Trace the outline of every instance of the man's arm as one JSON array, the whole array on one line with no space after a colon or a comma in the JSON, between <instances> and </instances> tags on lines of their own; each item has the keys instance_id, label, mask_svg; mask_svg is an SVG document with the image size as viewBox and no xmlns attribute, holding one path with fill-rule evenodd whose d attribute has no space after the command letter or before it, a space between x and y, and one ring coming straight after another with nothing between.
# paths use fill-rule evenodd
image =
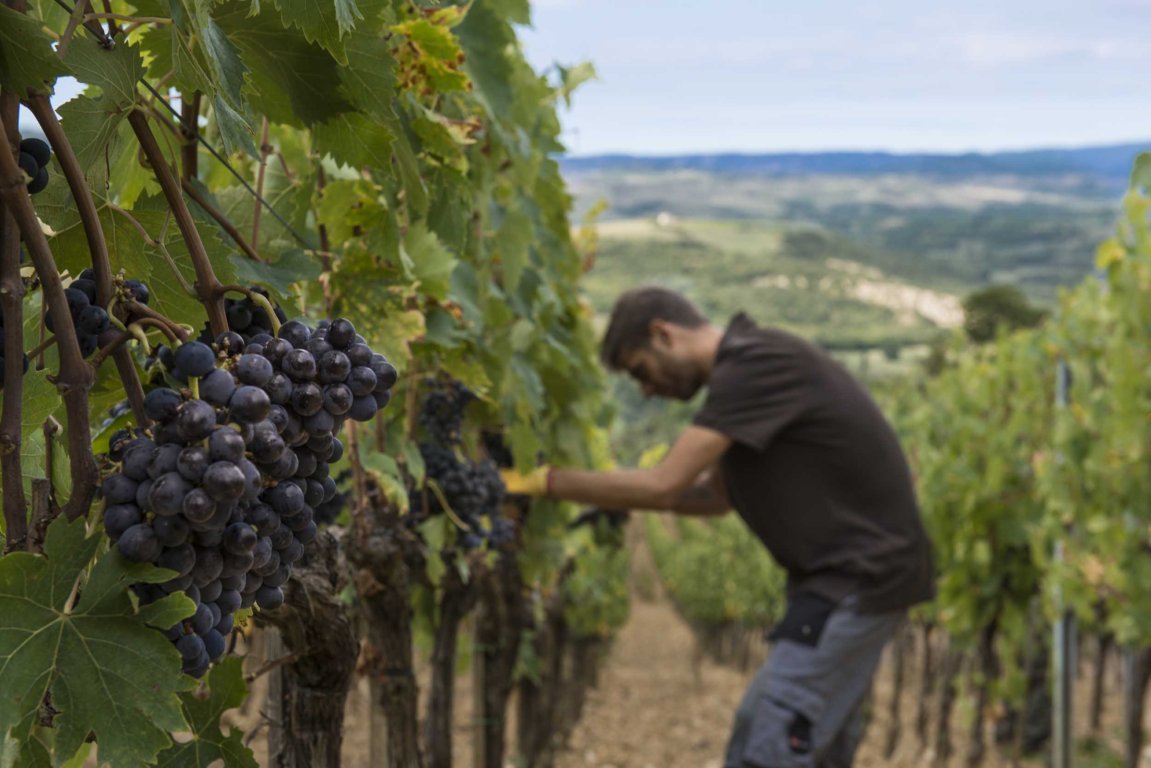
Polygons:
<instances>
[{"instance_id":1,"label":"man's arm","mask_svg":"<svg viewBox=\"0 0 1151 768\"><path fill-rule=\"evenodd\" d=\"M722 478L722 471L717 463L702 472L694 483L684 491L674 505L672 511L682 515L708 517L722 515L729 511L731 507Z\"/></svg>"},{"instance_id":2,"label":"man's arm","mask_svg":"<svg viewBox=\"0 0 1151 768\"><path fill-rule=\"evenodd\" d=\"M705 471L714 466L730 445L732 440L717 431L692 425L683 432L660 463L652 468L603 472L566 469L552 469L547 493L551 497L616 509L645 509L681 511L686 514L716 514L718 500L714 490L718 478L712 477L708 481L712 488L704 495L694 490Z\"/></svg>"}]
</instances>

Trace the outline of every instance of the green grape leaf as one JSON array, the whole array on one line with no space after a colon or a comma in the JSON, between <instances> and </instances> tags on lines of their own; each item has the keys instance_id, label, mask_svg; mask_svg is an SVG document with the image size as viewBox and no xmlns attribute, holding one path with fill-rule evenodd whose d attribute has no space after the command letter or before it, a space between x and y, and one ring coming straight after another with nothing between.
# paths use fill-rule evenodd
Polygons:
<instances>
[{"instance_id":1,"label":"green grape leaf","mask_svg":"<svg viewBox=\"0 0 1151 768\"><path fill-rule=\"evenodd\" d=\"M130 583L148 578L151 567L128 567L117 552L109 552L97 559L85 584L84 575L101 546L103 537L86 535L84 518L69 522L61 516L49 526L43 556L17 551L0 559L0 665L0 689L8 693L0 699L0 734L20 727L50 693L53 707L58 711L54 723L56 753L73 755L93 731L99 744L101 761L114 765L136 765L151 762L170 742L169 732L186 728L177 693L190 687L193 681L180 673L180 656L163 634L147 628L133 609L127 588ZM187 609L192 603L183 595L166 597L183 600Z\"/></svg>"},{"instance_id":2,"label":"green grape leaf","mask_svg":"<svg viewBox=\"0 0 1151 768\"><path fill-rule=\"evenodd\" d=\"M402 247L405 254L411 261L414 276L420 281L421 293L441 300L448 292L451 275L457 263L455 256L442 244L436 235L428 230L424 222L418 222L411 225L404 239Z\"/></svg>"},{"instance_id":3,"label":"green grape leaf","mask_svg":"<svg viewBox=\"0 0 1151 768\"><path fill-rule=\"evenodd\" d=\"M317 149L339 162L358 168L370 167L386 172L390 170L394 135L387 126L361 113L347 113L338 115L314 127L314 132Z\"/></svg>"},{"instance_id":4,"label":"green grape leaf","mask_svg":"<svg viewBox=\"0 0 1151 768\"><path fill-rule=\"evenodd\" d=\"M456 29L462 47L466 54L465 70L474 84L479 97L486 103L491 114L502 117L511 116L515 99L515 79L512 65L506 52L515 45L515 36L509 25L493 12L490 2L475 2L470 7L463 21Z\"/></svg>"},{"instance_id":5,"label":"green grape leaf","mask_svg":"<svg viewBox=\"0 0 1151 768\"><path fill-rule=\"evenodd\" d=\"M246 69L245 94L252 110L267 116L270 122L299 126L323 122L349 109L350 105L335 85L340 82L340 64L332 55L297 32L287 29L275 15L266 12L251 17L246 3L230 2L220 7L214 15L216 21L239 51L241 60Z\"/></svg>"},{"instance_id":6,"label":"green grape leaf","mask_svg":"<svg viewBox=\"0 0 1151 768\"><path fill-rule=\"evenodd\" d=\"M256 156L258 152L252 133L251 127L245 118L217 93L213 100L214 111L218 128L226 151L230 153L238 151L242 151L251 156Z\"/></svg>"},{"instance_id":7,"label":"green grape leaf","mask_svg":"<svg viewBox=\"0 0 1151 768\"><path fill-rule=\"evenodd\" d=\"M30 16L0 5L0 83L5 89L22 95L30 89L50 93L56 78L69 73L55 52L52 40L44 30L41 23Z\"/></svg>"},{"instance_id":8,"label":"green grape leaf","mask_svg":"<svg viewBox=\"0 0 1151 768\"><path fill-rule=\"evenodd\" d=\"M119 137L118 128L125 115L108 95L93 97L81 95L58 107L62 125L82 166L91 189L98 192L105 189L109 173L108 165L110 157L118 151ZM62 198L59 208L60 218L45 217L45 207L40 199L37 200L37 210L45 221L57 228L64 226L64 221L76 221L77 214L66 183L48 186L40 198L57 189L62 193L67 193L67 198Z\"/></svg>"},{"instance_id":9,"label":"green grape leaf","mask_svg":"<svg viewBox=\"0 0 1151 768\"><path fill-rule=\"evenodd\" d=\"M336 243L352 238L355 228L368 228L377 224L384 212L383 206L378 199L378 191L372 183L364 179L332 181L325 186L316 208L316 214L320 223L328 229L329 238Z\"/></svg>"},{"instance_id":10,"label":"green grape leaf","mask_svg":"<svg viewBox=\"0 0 1151 768\"><path fill-rule=\"evenodd\" d=\"M341 93L351 103L365 112L379 118L395 119L394 102L396 95L396 81L395 64L388 41L375 34L357 32L349 37L346 43L348 66L340 68Z\"/></svg>"},{"instance_id":11,"label":"green grape leaf","mask_svg":"<svg viewBox=\"0 0 1151 768\"><path fill-rule=\"evenodd\" d=\"M68 46L64 61L79 81L98 86L117 108L124 108L136 101L138 81L144 77L145 70L137 47L126 44L118 44L110 50L102 47L88 36L76 35Z\"/></svg>"},{"instance_id":12,"label":"green grape leaf","mask_svg":"<svg viewBox=\"0 0 1151 768\"><path fill-rule=\"evenodd\" d=\"M208 765L217 760L223 760L224 765L240 768L258 768L252 750L243 744L243 733L233 726L225 736L221 729L221 716L226 710L238 707L245 702L248 691L243 675L241 659L232 657L215 664L207 677L207 690L189 692L181 695L187 720L192 734L191 740L174 745L160 754L157 764L158 768L195 768Z\"/></svg>"},{"instance_id":13,"label":"green grape leaf","mask_svg":"<svg viewBox=\"0 0 1151 768\"><path fill-rule=\"evenodd\" d=\"M280 12L283 25L300 30L308 42L318 44L331 53L337 62L342 65L348 64L341 38L348 31L341 22L341 16L350 21L353 9L358 13L352 0L274 0L273 3ZM339 9L341 2L344 7Z\"/></svg>"},{"instance_id":14,"label":"green grape leaf","mask_svg":"<svg viewBox=\"0 0 1151 768\"><path fill-rule=\"evenodd\" d=\"M233 254L230 258L237 278L244 285L257 284L267 287L282 297L291 296L293 283L315 280L321 273L321 266L316 259L299 248L291 248L283 251L275 262L265 263L256 262L241 253Z\"/></svg>"}]
</instances>

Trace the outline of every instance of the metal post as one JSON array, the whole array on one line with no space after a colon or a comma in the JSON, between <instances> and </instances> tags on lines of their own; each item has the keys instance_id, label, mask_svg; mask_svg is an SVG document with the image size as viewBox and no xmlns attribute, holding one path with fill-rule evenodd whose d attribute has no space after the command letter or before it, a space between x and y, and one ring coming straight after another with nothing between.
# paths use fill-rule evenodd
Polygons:
<instances>
[{"instance_id":1,"label":"metal post","mask_svg":"<svg viewBox=\"0 0 1151 768\"><path fill-rule=\"evenodd\" d=\"M1072 718L1073 674L1077 652L1077 641L1074 615L1065 608L1061 587L1056 581L1054 597L1055 606L1059 613L1053 629L1053 678L1054 688L1053 705L1052 768L1072 768L1073 762ZM1067 408L1070 372L1065 362L1059 361L1056 374L1056 408ZM1060 540L1055 543L1053 556L1057 567L1064 561L1064 542Z\"/></svg>"}]
</instances>

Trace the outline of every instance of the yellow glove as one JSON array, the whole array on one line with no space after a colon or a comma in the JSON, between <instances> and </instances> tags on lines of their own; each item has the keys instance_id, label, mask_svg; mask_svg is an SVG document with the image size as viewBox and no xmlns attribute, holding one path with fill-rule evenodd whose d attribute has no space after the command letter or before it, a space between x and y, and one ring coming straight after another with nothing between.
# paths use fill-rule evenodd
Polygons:
<instances>
[{"instance_id":1,"label":"yellow glove","mask_svg":"<svg viewBox=\"0 0 1151 768\"><path fill-rule=\"evenodd\" d=\"M513 469L500 469L500 476L506 490L510 494L516 494L532 496L543 496L549 494L549 478L552 468L545 464L525 474L520 473Z\"/></svg>"}]
</instances>

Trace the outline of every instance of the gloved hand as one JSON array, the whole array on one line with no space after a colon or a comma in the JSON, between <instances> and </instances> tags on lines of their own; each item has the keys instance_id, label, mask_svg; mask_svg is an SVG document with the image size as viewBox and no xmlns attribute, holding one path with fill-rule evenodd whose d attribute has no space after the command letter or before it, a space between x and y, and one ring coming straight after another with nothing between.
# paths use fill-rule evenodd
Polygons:
<instances>
[{"instance_id":1,"label":"gloved hand","mask_svg":"<svg viewBox=\"0 0 1151 768\"><path fill-rule=\"evenodd\" d=\"M513 469L500 469L500 476L506 490L510 494L515 494L533 496L543 496L549 493L549 477L552 468L545 464L525 474L520 473Z\"/></svg>"}]
</instances>

